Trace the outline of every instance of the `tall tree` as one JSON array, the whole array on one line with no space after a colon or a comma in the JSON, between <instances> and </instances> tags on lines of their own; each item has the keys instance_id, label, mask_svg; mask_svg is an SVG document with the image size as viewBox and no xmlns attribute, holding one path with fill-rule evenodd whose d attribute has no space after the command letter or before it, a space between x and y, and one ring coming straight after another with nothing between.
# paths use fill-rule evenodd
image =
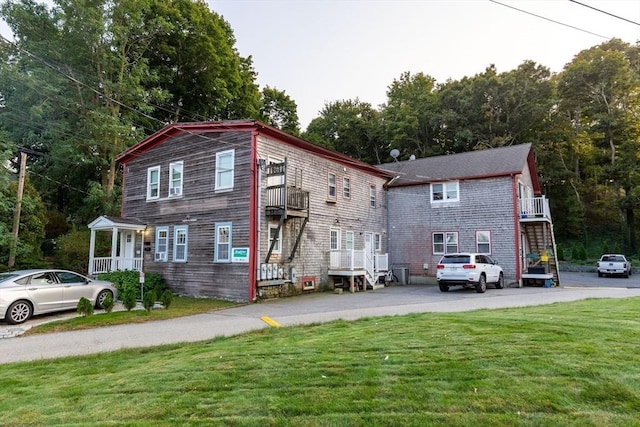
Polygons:
<instances>
[{"instance_id":1,"label":"tall tree","mask_svg":"<svg viewBox=\"0 0 640 427\"><path fill-rule=\"evenodd\" d=\"M156 35L144 53L150 68L160 79L148 88L152 89L157 85L169 94L168 101L154 111L154 116L166 122L258 118L260 111L260 93L255 80L251 57L241 58L235 47L235 37L229 24L219 15L211 10L203 0L156 0L150 2L150 7L146 13L146 21L161 19L166 23L165 31Z\"/></svg>"},{"instance_id":2,"label":"tall tree","mask_svg":"<svg viewBox=\"0 0 640 427\"><path fill-rule=\"evenodd\" d=\"M640 79L637 62L637 49L619 40L615 39L581 52L564 68L559 82L560 110L570 118L574 139L580 138L584 143L580 152L581 169L584 185L584 193L593 198L608 194L613 196L624 215L623 227L627 248L634 253L638 250L635 233L635 211L640 205L640 200L636 196L640 187L640 165L637 154L640 150L640 134L637 129L640 116Z\"/></svg>"},{"instance_id":3,"label":"tall tree","mask_svg":"<svg viewBox=\"0 0 640 427\"><path fill-rule=\"evenodd\" d=\"M262 104L261 111L262 119L268 124L293 135L300 135L300 130L299 121L297 113L297 105L294 100L289 97L285 91L281 91L277 89L266 86L262 91Z\"/></svg>"},{"instance_id":4,"label":"tall tree","mask_svg":"<svg viewBox=\"0 0 640 427\"><path fill-rule=\"evenodd\" d=\"M356 99L354 100L338 101L326 104L319 117L312 120L303 136L310 141L336 151L343 153L365 162L379 164L388 158L389 145L385 142L382 131L381 114L369 105Z\"/></svg>"},{"instance_id":5,"label":"tall tree","mask_svg":"<svg viewBox=\"0 0 640 427\"><path fill-rule=\"evenodd\" d=\"M440 104L438 100L435 83L435 79L422 73L412 74L406 71L387 88L387 101L382 110L386 138L391 147L398 149L408 156L412 154L418 157L426 157L438 154L442 151L437 138L440 124L439 122Z\"/></svg>"}]
</instances>

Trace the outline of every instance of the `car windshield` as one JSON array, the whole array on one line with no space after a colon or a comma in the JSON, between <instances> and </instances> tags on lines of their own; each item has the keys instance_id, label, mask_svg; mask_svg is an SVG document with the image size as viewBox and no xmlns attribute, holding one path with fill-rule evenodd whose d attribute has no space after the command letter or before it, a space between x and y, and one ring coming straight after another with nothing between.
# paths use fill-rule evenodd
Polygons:
<instances>
[{"instance_id":1,"label":"car windshield","mask_svg":"<svg viewBox=\"0 0 640 427\"><path fill-rule=\"evenodd\" d=\"M465 264L470 263L470 256L468 255L447 255L442 258L441 263L446 264Z\"/></svg>"},{"instance_id":2,"label":"car windshield","mask_svg":"<svg viewBox=\"0 0 640 427\"><path fill-rule=\"evenodd\" d=\"M19 276L18 274L10 273L0 273L0 282L2 282L7 281Z\"/></svg>"}]
</instances>

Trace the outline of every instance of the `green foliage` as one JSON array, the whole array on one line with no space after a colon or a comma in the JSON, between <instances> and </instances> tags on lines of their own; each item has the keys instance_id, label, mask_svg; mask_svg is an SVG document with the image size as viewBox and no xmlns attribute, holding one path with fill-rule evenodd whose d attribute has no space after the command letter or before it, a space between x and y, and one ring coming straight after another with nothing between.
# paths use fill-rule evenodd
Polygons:
<instances>
[{"instance_id":1,"label":"green foliage","mask_svg":"<svg viewBox=\"0 0 640 427\"><path fill-rule=\"evenodd\" d=\"M111 293L109 293L105 298L102 304L102 308L104 309L106 313L111 313L114 307L115 302Z\"/></svg>"},{"instance_id":2,"label":"green foliage","mask_svg":"<svg viewBox=\"0 0 640 427\"><path fill-rule=\"evenodd\" d=\"M155 304L156 300L156 294L153 290L149 292L145 293L142 300L143 306L146 311L151 311L153 308Z\"/></svg>"},{"instance_id":3,"label":"green foliage","mask_svg":"<svg viewBox=\"0 0 640 427\"><path fill-rule=\"evenodd\" d=\"M288 133L296 136L300 134L300 130L296 103L285 92L266 86L262 91L262 104L261 111L262 119L265 123L280 129Z\"/></svg>"},{"instance_id":4,"label":"green foliage","mask_svg":"<svg viewBox=\"0 0 640 427\"><path fill-rule=\"evenodd\" d=\"M56 247L55 254L56 266L60 268L67 269L83 273L88 272L90 233L89 229L85 230L72 229L70 232L56 239Z\"/></svg>"},{"instance_id":5,"label":"green foliage","mask_svg":"<svg viewBox=\"0 0 640 427\"><path fill-rule=\"evenodd\" d=\"M77 312L80 314L84 317L90 316L93 314L94 310L93 304L87 298L83 297L81 297L77 305Z\"/></svg>"},{"instance_id":6,"label":"green foliage","mask_svg":"<svg viewBox=\"0 0 640 427\"><path fill-rule=\"evenodd\" d=\"M121 291L119 291L120 298L126 310L130 311L137 306L137 299L138 287L129 283L125 283Z\"/></svg>"},{"instance_id":7,"label":"green foliage","mask_svg":"<svg viewBox=\"0 0 640 427\"><path fill-rule=\"evenodd\" d=\"M125 287L129 286L136 289L136 300L142 300L140 281L139 278L139 271L125 270L123 271L118 271L105 273L101 273L98 277L102 280L106 280L114 283L119 293L123 292ZM157 272L145 272L145 281L142 287L144 293L154 292L157 295L161 295L167 288L163 275Z\"/></svg>"},{"instance_id":8,"label":"green foliage","mask_svg":"<svg viewBox=\"0 0 640 427\"><path fill-rule=\"evenodd\" d=\"M566 257L564 251L564 246L560 244L557 244L557 256L558 260L566 261Z\"/></svg>"},{"instance_id":9,"label":"green foliage","mask_svg":"<svg viewBox=\"0 0 640 427\"><path fill-rule=\"evenodd\" d=\"M162 293L160 297L160 301L166 310L169 308L173 301L174 296L172 292L168 289Z\"/></svg>"}]
</instances>

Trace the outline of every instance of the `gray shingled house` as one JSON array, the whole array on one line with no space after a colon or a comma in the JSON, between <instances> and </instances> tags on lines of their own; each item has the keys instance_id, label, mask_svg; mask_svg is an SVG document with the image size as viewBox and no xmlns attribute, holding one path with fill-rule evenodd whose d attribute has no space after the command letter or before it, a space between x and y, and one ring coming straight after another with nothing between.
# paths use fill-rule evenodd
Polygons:
<instances>
[{"instance_id":1,"label":"gray shingled house","mask_svg":"<svg viewBox=\"0 0 640 427\"><path fill-rule=\"evenodd\" d=\"M389 256L392 269L409 270L409 277L415 282L424 281L427 276L435 276L437 263L443 254L457 252L476 252L490 254L504 269L506 283L522 285L530 281L543 280L542 284L559 283L553 228L548 201L542 194L531 144L522 144L506 147L390 163L378 167L396 176L387 190L388 212L388 240Z\"/></svg>"}]
</instances>

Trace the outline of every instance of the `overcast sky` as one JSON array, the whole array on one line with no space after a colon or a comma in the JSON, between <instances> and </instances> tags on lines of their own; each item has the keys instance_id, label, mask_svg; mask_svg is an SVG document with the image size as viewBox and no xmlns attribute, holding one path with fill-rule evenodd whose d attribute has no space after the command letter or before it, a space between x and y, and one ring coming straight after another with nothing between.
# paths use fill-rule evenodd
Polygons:
<instances>
[{"instance_id":1,"label":"overcast sky","mask_svg":"<svg viewBox=\"0 0 640 427\"><path fill-rule=\"evenodd\" d=\"M640 0L579 0L584 4L618 16L614 17L567 0L410 0L208 0L211 9L221 15L230 23L237 40L236 46L242 56L252 56L260 87L268 85L285 91L296 102L303 130L328 102L357 98L376 107L385 102L387 87L405 71L428 74L440 82L481 73L491 64L495 64L499 72L510 71L529 58L557 73L581 51L615 37L630 43L640 40Z\"/></svg>"},{"instance_id":2,"label":"overcast sky","mask_svg":"<svg viewBox=\"0 0 640 427\"><path fill-rule=\"evenodd\" d=\"M252 56L260 87L268 85L284 91L297 103L300 120L303 130L328 102L357 98L376 107L385 102L387 87L404 72L422 72L435 78L439 83L481 73L491 64L495 64L499 72L510 71L529 58L557 73L581 51L615 37L630 43L640 40L640 0L455 0L207 0L208 5L230 24L237 40L236 47L242 56ZM0 21L0 34L11 37L8 28Z\"/></svg>"}]
</instances>

